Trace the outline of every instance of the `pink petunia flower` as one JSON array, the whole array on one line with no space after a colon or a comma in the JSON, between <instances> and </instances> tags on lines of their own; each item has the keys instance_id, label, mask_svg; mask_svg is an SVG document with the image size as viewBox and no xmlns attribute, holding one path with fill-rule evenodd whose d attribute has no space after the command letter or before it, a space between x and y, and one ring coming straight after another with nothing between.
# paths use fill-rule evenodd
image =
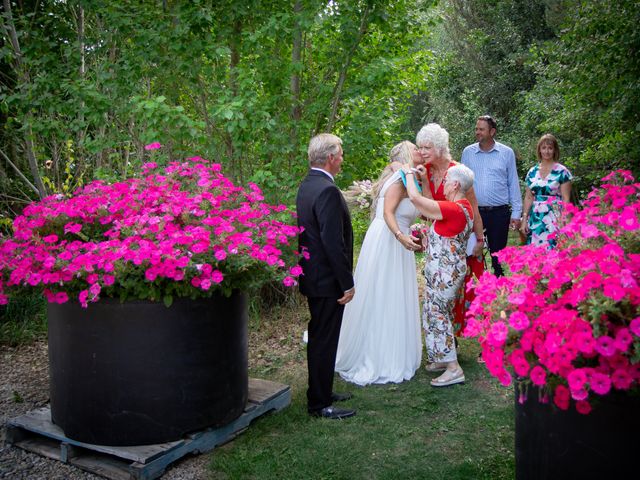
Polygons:
<instances>
[{"instance_id":1,"label":"pink petunia flower","mask_svg":"<svg viewBox=\"0 0 640 480\"><path fill-rule=\"evenodd\" d=\"M611 380L608 375L603 374L595 372L591 375L590 382L589 380L591 390L600 395L604 395L610 391L611 385Z\"/></svg>"},{"instance_id":2,"label":"pink petunia flower","mask_svg":"<svg viewBox=\"0 0 640 480\"><path fill-rule=\"evenodd\" d=\"M546 371L541 366L536 366L531 370L530 377L534 385L541 386L545 385L546 381Z\"/></svg>"},{"instance_id":3,"label":"pink petunia flower","mask_svg":"<svg viewBox=\"0 0 640 480\"><path fill-rule=\"evenodd\" d=\"M517 311L512 313L509 317L509 322L510 326L516 330L523 330L529 327L530 323L528 316L521 312Z\"/></svg>"},{"instance_id":4,"label":"pink petunia flower","mask_svg":"<svg viewBox=\"0 0 640 480\"><path fill-rule=\"evenodd\" d=\"M590 413L592 409L592 408L589 402L582 400L576 402L576 410L581 414L585 415Z\"/></svg>"},{"instance_id":5,"label":"pink petunia flower","mask_svg":"<svg viewBox=\"0 0 640 480\"><path fill-rule=\"evenodd\" d=\"M637 318L632 319L629 326L630 331L637 337L640 337L640 317L635 317Z\"/></svg>"},{"instance_id":6,"label":"pink petunia flower","mask_svg":"<svg viewBox=\"0 0 640 480\"><path fill-rule=\"evenodd\" d=\"M570 392L568 388L563 385L558 385L554 392L553 400L555 405L562 410L567 410L569 406L570 400Z\"/></svg>"}]
</instances>

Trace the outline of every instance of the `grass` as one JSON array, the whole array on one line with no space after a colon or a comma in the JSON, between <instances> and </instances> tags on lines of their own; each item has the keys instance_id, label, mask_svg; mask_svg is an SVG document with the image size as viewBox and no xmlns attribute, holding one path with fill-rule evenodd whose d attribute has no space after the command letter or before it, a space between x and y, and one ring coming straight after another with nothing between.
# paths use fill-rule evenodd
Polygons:
<instances>
[{"instance_id":1,"label":"grass","mask_svg":"<svg viewBox=\"0 0 640 480\"><path fill-rule=\"evenodd\" d=\"M514 420L512 391L499 385L476 360L478 348L472 341L461 340L460 359L467 380L466 384L437 390L429 386L429 380L435 376L421 369L412 380L401 384L377 385L358 387L346 383L336 376L335 391L352 391L355 397L343 405L357 409L357 416L343 421L310 418L306 411L306 365L305 348L300 339L306 320L306 306L302 303L295 308L280 308L274 316L260 322L260 332L251 332L263 337L256 351L250 353L250 375L288 384L292 390L292 404L284 410L256 420L244 433L228 444L210 453L210 477L218 479L460 479L510 479L514 477Z\"/></svg>"},{"instance_id":2,"label":"grass","mask_svg":"<svg viewBox=\"0 0 640 480\"><path fill-rule=\"evenodd\" d=\"M12 297L9 304L0 307L0 344L6 344L12 346L30 343L39 338L46 336L47 329L46 314L46 301L41 293L28 292L24 291L21 295Z\"/></svg>"}]
</instances>

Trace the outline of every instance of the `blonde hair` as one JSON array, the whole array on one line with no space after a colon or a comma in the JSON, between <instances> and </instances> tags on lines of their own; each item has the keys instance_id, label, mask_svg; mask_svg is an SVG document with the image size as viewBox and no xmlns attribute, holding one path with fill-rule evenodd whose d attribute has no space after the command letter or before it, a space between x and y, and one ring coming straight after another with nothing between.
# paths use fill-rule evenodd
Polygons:
<instances>
[{"instance_id":1,"label":"blonde hair","mask_svg":"<svg viewBox=\"0 0 640 480\"><path fill-rule=\"evenodd\" d=\"M379 194L386 181L394 172L394 170L391 163L396 162L403 164L412 164L413 153L411 149L416 147L411 141L403 141L393 147L390 152L389 157L390 164L385 167L377 181L374 184L372 188L371 218L375 217Z\"/></svg>"}]
</instances>

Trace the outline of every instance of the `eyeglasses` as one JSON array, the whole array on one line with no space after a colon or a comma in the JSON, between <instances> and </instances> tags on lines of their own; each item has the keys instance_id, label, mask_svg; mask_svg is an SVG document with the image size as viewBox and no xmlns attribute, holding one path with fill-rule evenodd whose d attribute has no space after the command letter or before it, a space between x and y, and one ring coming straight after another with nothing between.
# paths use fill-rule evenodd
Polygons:
<instances>
[{"instance_id":1,"label":"eyeglasses","mask_svg":"<svg viewBox=\"0 0 640 480\"><path fill-rule=\"evenodd\" d=\"M497 124L494 118L489 115L481 115L483 116L479 116L477 120L483 120L487 122L490 126L492 128L497 129Z\"/></svg>"},{"instance_id":2,"label":"eyeglasses","mask_svg":"<svg viewBox=\"0 0 640 480\"><path fill-rule=\"evenodd\" d=\"M422 151L426 151L432 148L433 147L425 146L417 146L418 150L422 152Z\"/></svg>"}]
</instances>

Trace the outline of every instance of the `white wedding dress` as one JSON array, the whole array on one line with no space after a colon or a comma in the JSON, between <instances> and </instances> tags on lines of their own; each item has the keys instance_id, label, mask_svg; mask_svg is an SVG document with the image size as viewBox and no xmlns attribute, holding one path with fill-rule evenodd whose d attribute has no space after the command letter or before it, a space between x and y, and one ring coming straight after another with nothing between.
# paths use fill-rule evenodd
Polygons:
<instances>
[{"instance_id":1,"label":"white wedding dress","mask_svg":"<svg viewBox=\"0 0 640 480\"><path fill-rule=\"evenodd\" d=\"M383 218L384 196L388 188L401 177L397 171L385 183L380 192L375 217L368 229L362 245L355 272L355 297L346 305L339 340L335 369L344 380L358 385L396 383L411 379L421 364L422 347L418 290L416 274L415 255L401 244L387 226ZM399 228L404 234L409 234L410 227L419 213L409 199L401 199L395 213Z\"/></svg>"}]
</instances>

